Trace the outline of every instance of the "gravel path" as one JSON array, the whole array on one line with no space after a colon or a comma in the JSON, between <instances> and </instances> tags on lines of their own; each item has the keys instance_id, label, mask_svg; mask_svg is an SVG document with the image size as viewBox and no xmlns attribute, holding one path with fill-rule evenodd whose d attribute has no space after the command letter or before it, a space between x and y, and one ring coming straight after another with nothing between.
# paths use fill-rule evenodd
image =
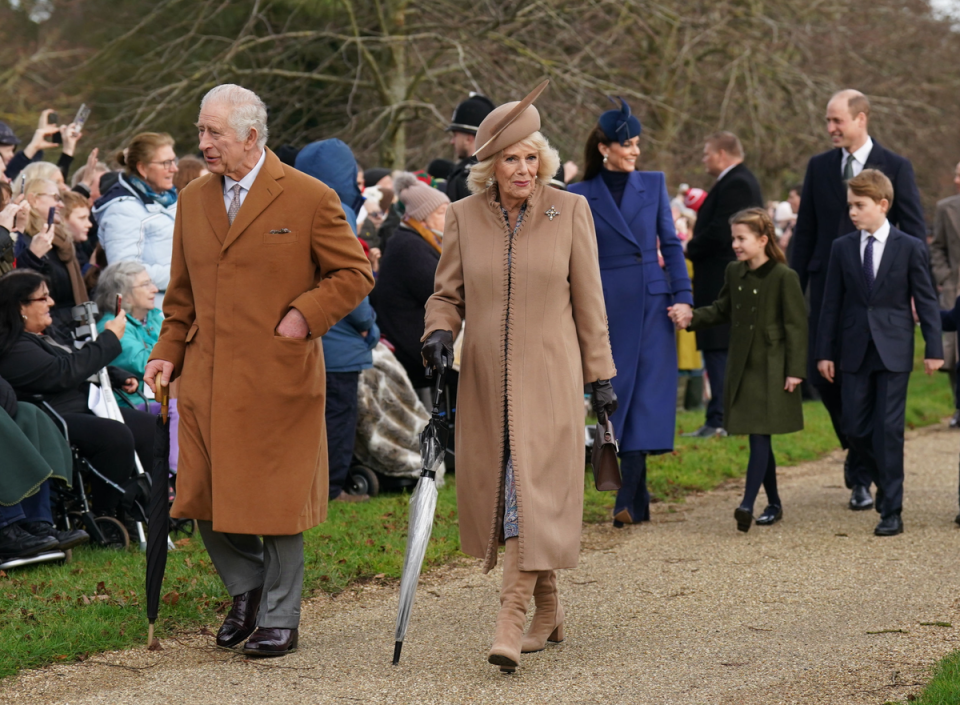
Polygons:
<instances>
[{"instance_id":1,"label":"gravel path","mask_svg":"<svg viewBox=\"0 0 960 705\"><path fill-rule=\"evenodd\" d=\"M576 703L737 704L812 703L879 704L919 692L933 662L960 645L958 586L957 471L960 435L941 426L912 436L907 445L905 535L880 539L871 535L877 514L846 510L840 454L782 472L781 493L786 504L784 522L738 534L732 515L739 496L739 482L674 506L656 505L652 524L619 530L597 525L586 528L580 568L561 573L559 585L567 616L566 642L524 657L519 673L507 677L485 662L497 607L500 573L483 576L472 559L431 573L423 579L400 667L391 667L397 586L370 584L334 599L319 597L304 605L300 652L283 659L254 662L211 647L212 635L200 633L165 640L163 652L132 651L101 654L82 664L60 665L25 673L2 684L0 703L188 703L192 704L271 702L296 703Z\"/></svg>"}]
</instances>

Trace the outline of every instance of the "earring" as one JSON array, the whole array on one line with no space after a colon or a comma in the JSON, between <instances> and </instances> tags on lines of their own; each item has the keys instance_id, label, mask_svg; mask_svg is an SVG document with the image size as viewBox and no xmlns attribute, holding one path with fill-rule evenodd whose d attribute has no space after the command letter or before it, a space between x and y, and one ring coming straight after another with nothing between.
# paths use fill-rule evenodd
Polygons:
<instances>
[{"instance_id":1,"label":"earring","mask_svg":"<svg viewBox=\"0 0 960 705\"><path fill-rule=\"evenodd\" d=\"M24 323L26 323L28 319L26 315L22 314L21 313L21 318L22 318Z\"/></svg>"},{"instance_id":2,"label":"earring","mask_svg":"<svg viewBox=\"0 0 960 705\"><path fill-rule=\"evenodd\" d=\"M605 156L603 158L603 162L605 165L608 161L608 158L609 157Z\"/></svg>"}]
</instances>

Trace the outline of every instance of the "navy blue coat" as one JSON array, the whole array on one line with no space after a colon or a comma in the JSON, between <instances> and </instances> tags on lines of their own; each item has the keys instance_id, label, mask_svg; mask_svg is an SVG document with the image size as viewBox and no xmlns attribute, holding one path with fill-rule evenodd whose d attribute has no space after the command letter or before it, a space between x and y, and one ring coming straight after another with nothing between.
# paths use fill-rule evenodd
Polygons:
<instances>
[{"instance_id":1,"label":"navy blue coat","mask_svg":"<svg viewBox=\"0 0 960 705\"><path fill-rule=\"evenodd\" d=\"M569 191L586 196L594 217L603 290L617 375L612 381L620 406L612 418L622 451L667 452L673 450L678 370L675 329L665 309L673 303L694 303L681 244L676 235L663 172L633 172L628 180L619 209L601 176L569 186ZM658 244L665 261L665 268L661 268L658 261Z\"/></svg>"},{"instance_id":2,"label":"navy blue coat","mask_svg":"<svg viewBox=\"0 0 960 705\"><path fill-rule=\"evenodd\" d=\"M849 218L846 188L842 178L842 150L835 148L810 158L807 168L796 225L790 247L791 253L790 265L799 274L801 287L806 291L809 285L810 317L810 345L814 346L818 338L818 328L824 297L827 268L834 241L856 229ZM926 229L923 212L912 166L909 160L884 148L875 140L864 167L880 170L890 179L894 187L895 196L888 215L891 225L916 238L925 239ZM810 380L821 379L815 368L817 358L816 351L812 350L808 357Z\"/></svg>"},{"instance_id":3,"label":"navy blue coat","mask_svg":"<svg viewBox=\"0 0 960 705\"><path fill-rule=\"evenodd\" d=\"M872 339L885 368L893 372L909 372L913 369L914 335L915 328L911 305L913 298L926 346L925 359L943 359L940 312L938 302L931 279L925 242L891 227L883 252L872 291L868 293L860 252L861 233L857 230L838 239L832 245L816 350L817 359L839 362L838 369L851 373L859 371L868 343Z\"/></svg>"}]
</instances>

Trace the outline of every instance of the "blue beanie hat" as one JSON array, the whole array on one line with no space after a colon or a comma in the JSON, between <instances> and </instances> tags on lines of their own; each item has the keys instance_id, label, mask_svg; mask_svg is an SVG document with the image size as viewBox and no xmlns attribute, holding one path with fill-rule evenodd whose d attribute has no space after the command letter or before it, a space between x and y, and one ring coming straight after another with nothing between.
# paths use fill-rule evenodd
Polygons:
<instances>
[{"instance_id":1,"label":"blue beanie hat","mask_svg":"<svg viewBox=\"0 0 960 705\"><path fill-rule=\"evenodd\" d=\"M616 141L623 145L628 140L641 135L642 127L639 119L631 114L630 108L624 99L618 96L621 105L621 109L615 109L604 112L600 117L598 123L607 138L611 141ZM608 96L611 101L616 104L615 100Z\"/></svg>"}]
</instances>

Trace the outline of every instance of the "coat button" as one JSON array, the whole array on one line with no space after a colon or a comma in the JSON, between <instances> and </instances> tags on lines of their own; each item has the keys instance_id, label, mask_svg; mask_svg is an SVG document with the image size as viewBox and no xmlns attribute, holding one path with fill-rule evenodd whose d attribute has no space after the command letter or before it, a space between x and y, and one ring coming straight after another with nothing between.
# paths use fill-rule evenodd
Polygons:
<instances>
[{"instance_id":1,"label":"coat button","mask_svg":"<svg viewBox=\"0 0 960 705\"><path fill-rule=\"evenodd\" d=\"M743 287L742 286L738 286L738 291L742 291Z\"/></svg>"},{"instance_id":2,"label":"coat button","mask_svg":"<svg viewBox=\"0 0 960 705\"><path fill-rule=\"evenodd\" d=\"M642 255L638 254L636 255L635 256L635 260L638 262L642 262Z\"/></svg>"},{"instance_id":3,"label":"coat button","mask_svg":"<svg viewBox=\"0 0 960 705\"><path fill-rule=\"evenodd\" d=\"M751 311L756 312L757 308L756 307L752 307Z\"/></svg>"},{"instance_id":4,"label":"coat button","mask_svg":"<svg viewBox=\"0 0 960 705\"><path fill-rule=\"evenodd\" d=\"M755 288L753 291L753 295L754 294L756 295L758 292Z\"/></svg>"},{"instance_id":5,"label":"coat button","mask_svg":"<svg viewBox=\"0 0 960 705\"><path fill-rule=\"evenodd\" d=\"M755 329L754 328L754 325L750 325L749 328L751 330Z\"/></svg>"},{"instance_id":6,"label":"coat button","mask_svg":"<svg viewBox=\"0 0 960 705\"><path fill-rule=\"evenodd\" d=\"M736 309L740 309L741 307L738 303L736 306Z\"/></svg>"}]
</instances>

